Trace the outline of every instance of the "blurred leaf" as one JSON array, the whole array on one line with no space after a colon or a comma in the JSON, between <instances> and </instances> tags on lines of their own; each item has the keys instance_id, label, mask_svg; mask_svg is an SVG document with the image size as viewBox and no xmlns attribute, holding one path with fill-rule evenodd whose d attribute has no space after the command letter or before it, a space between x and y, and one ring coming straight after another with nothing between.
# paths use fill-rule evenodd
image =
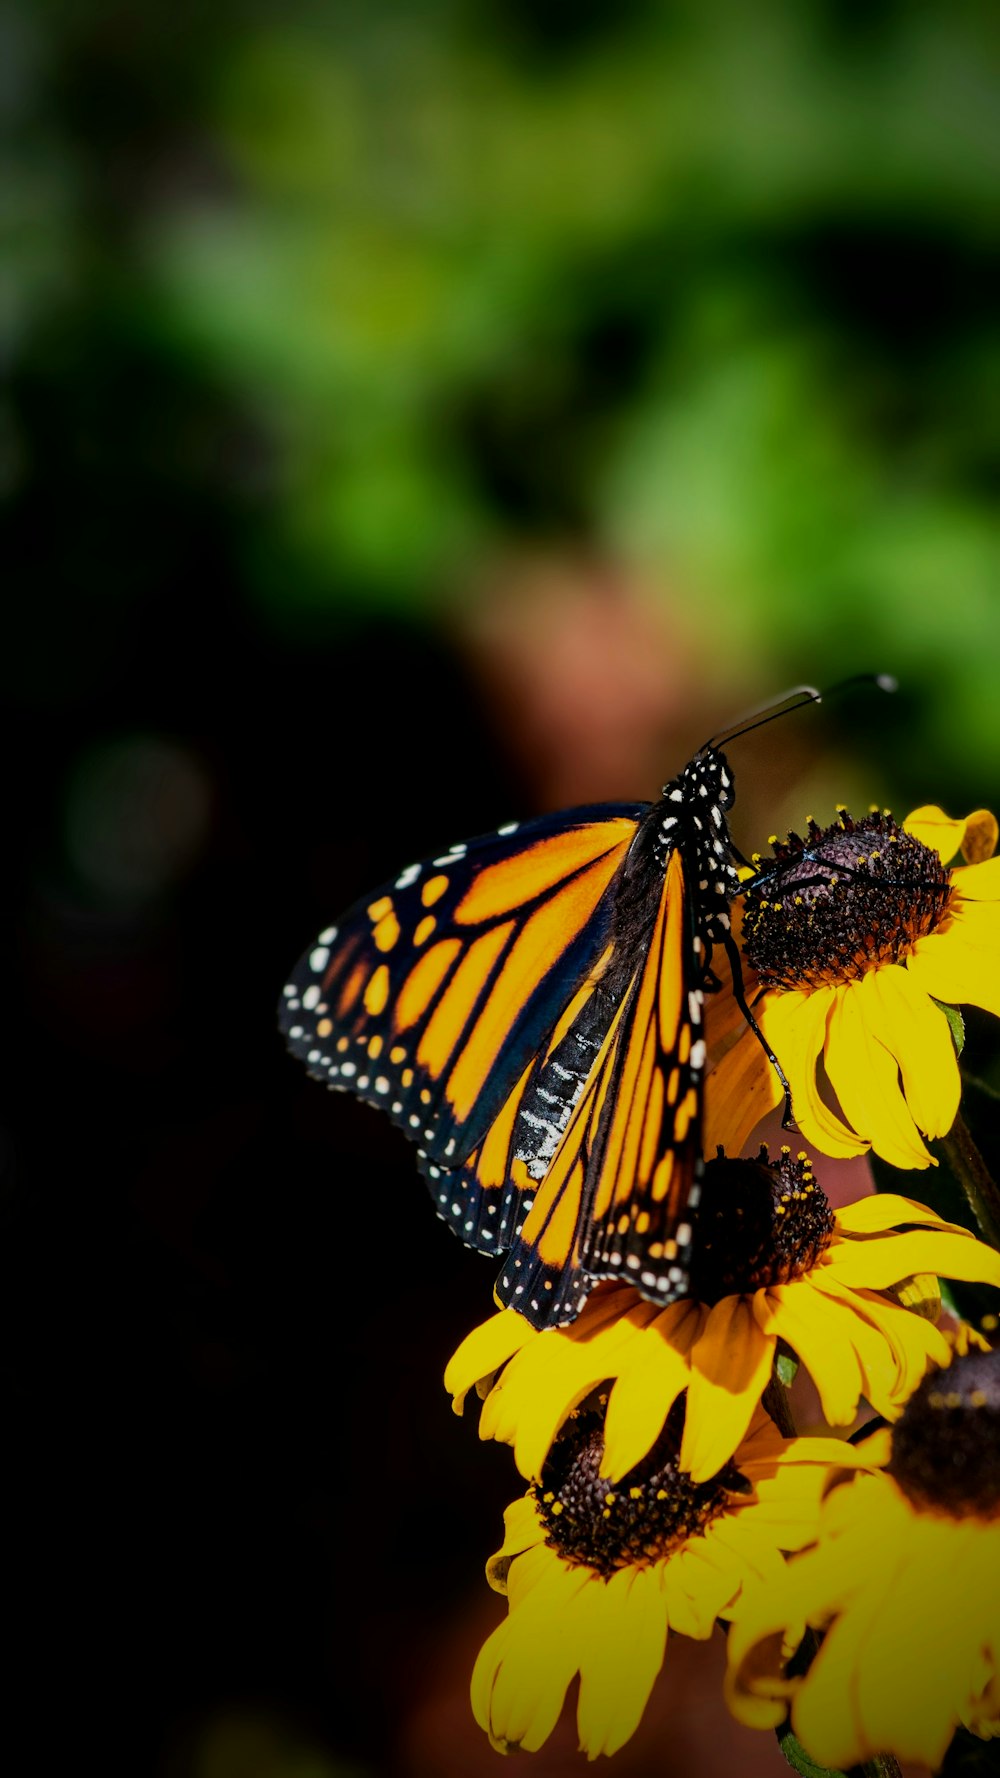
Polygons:
<instances>
[{"instance_id":1,"label":"blurred leaf","mask_svg":"<svg viewBox=\"0 0 1000 1778\"><path fill-rule=\"evenodd\" d=\"M786 1388L791 1386L799 1367L799 1362L795 1354L789 1351L779 1351L776 1360L776 1372L779 1382Z\"/></svg>"}]
</instances>

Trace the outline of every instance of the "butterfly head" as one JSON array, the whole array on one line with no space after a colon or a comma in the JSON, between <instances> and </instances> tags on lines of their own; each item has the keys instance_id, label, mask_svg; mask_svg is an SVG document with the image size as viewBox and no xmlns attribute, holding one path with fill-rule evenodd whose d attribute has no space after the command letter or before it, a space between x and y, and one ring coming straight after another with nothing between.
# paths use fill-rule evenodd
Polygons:
<instances>
[{"instance_id":1,"label":"butterfly head","mask_svg":"<svg viewBox=\"0 0 1000 1778\"><path fill-rule=\"evenodd\" d=\"M663 787L662 796L665 802L683 804L694 812L704 803L727 811L732 807L735 797L734 778L724 754L719 750L708 745L701 749L678 776Z\"/></svg>"},{"instance_id":2,"label":"butterfly head","mask_svg":"<svg viewBox=\"0 0 1000 1778\"><path fill-rule=\"evenodd\" d=\"M735 800L735 788L733 775L723 752L709 745L699 751L686 768L683 777L690 796L719 805L723 811L729 811Z\"/></svg>"}]
</instances>

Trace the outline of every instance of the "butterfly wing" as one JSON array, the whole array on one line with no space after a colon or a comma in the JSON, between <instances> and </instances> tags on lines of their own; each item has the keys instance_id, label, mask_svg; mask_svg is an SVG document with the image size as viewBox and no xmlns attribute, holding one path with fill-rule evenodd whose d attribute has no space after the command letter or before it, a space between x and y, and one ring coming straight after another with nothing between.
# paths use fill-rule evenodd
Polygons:
<instances>
[{"instance_id":1,"label":"butterfly wing","mask_svg":"<svg viewBox=\"0 0 1000 1778\"><path fill-rule=\"evenodd\" d=\"M425 1168L459 1167L480 1143L493 1155L499 1146L492 1129L605 950L614 897L610 891L648 804L605 804L570 810L477 838L425 863L408 866L391 882L356 904L338 925L325 930L300 960L283 994L279 1018L289 1046L315 1077L379 1105L419 1143Z\"/></svg>"},{"instance_id":2,"label":"butterfly wing","mask_svg":"<svg viewBox=\"0 0 1000 1778\"><path fill-rule=\"evenodd\" d=\"M515 1143L508 1163L515 1182L520 1178L519 1225L503 1229L510 1250L497 1283L497 1302L514 1306L538 1328L574 1319L595 1282L604 1278L625 1278L654 1300L667 1303L684 1292L691 1235L689 1212L696 1204L701 1166L701 1082L706 1048L700 1034L704 976L682 856L676 849L669 855L650 941L627 960L635 966L616 1007L603 1019L595 1016L602 993L599 979L560 1040L526 1080L520 1117L578 1038L597 1043L592 1066L569 1111L555 1151L533 1190L524 1153ZM488 1157L488 1143L469 1163L482 1170ZM478 1181L474 1175L468 1195L473 1202Z\"/></svg>"}]
</instances>

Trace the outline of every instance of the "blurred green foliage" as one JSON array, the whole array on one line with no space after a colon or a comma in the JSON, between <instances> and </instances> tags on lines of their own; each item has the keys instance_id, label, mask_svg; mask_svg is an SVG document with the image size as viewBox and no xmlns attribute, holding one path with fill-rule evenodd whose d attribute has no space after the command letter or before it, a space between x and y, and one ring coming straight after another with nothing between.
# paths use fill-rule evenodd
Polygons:
<instances>
[{"instance_id":1,"label":"blurred green foliage","mask_svg":"<svg viewBox=\"0 0 1000 1778\"><path fill-rule=\"evenodd\" d=\"M581 541L653 576L683 624L771 673L829 679L863 665L896 672L921 710L928 753L947 769L976 756L987 788L1000 765L994 686L1000 631L995 495L1000 454L1000 335L997 320L1000 149L989 7L775 0L568 6L556 0L382 0L370 8L308 0L195 8L20 3L7 7L3 103L14 125L20 174L11 191L2 332L15 369L65 351L65 380L84 374L91 329L121 340L127 377L134 358L184 385L196 421L173 447L179 477L201 475L228 511L243 588L265 620L301 629L372 610L435 622L475 592L481 564L523 541ZM14 402L0 417L0 477L14 496L34 469L31 436Z\"/></svg>"}]
</instances>

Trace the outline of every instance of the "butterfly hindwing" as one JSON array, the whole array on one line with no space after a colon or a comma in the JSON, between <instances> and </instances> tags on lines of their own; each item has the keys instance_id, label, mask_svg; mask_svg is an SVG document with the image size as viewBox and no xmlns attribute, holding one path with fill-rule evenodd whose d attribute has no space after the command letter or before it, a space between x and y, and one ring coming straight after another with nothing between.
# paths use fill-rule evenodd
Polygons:
<instances>
[{"instance_id":1,"label":"butterfly hindwing","mask_svg":"<svg viewBox=\"0 0 1000 1778\"><path fill-rule=\"evenodd\" d=\"M686 1214L694 1206L701 1167L701 1074L705 1051L700 1035L702 988L682 858L675 850L668 860L652 935L605 1034L592 1074L574 1108L561 1141L533 1197L522 1202L525 1215L497 1284L497 1301L516 1307L538 1326L574 1318L596 1280L621 1277L663 1302L682 1292L692 1228Z\"/></svg>"},{"instance_id":2,"label":"butterfly hindwing","mask_svg":"<svg viewBox=\"0 0 1000 1778\"><path fill-rule=\"evenodd\" d=\"M615 1015L617 1000L612 985L606 984L613 947L608 945L562 1012L545 1045L524 1070L481 1143L458 1168L442 1168L422 1154L420 1161L439 1212L465 1243L483 1252L501 1253L513 1244L563 1138L581 1096L587 1093Z\"/></svg>"},{"instance_id":3,"label":"butterfly hindwing","mask_svg":"<svg viewBox=\"0 0 1000 1778\"><path fill-rule=\"evenodd\" d=\"M608 916L608 892L648 805L616 804L580 808L480 837L426 862L406 867L396 878L360 901L305 952L284 991L280 1018L289 1046L314 1076L381 1106L418 1142L427 1166L458 1166L489 1132L521 1077L601 953Z\"/></svg>"},{"instance_id":4,"label":"butterfly hindwing","mask_svg":"<svg viewBox=\"0 0 1000 1778\"><path fill-rule=\"evenodd\" d=\"M705 1044L701 1033L704 996L703 975L683 857L676 850L669 859L653 938L635 988L618 1071L602 1131L599 1165L583 1243L583 1261L590 1277L620 1277L630 1280L665 1301L684 1287L692 1229L687 1213L695 1208L702 1164L701 1145Z\"/></svg>"}]
</instances>

